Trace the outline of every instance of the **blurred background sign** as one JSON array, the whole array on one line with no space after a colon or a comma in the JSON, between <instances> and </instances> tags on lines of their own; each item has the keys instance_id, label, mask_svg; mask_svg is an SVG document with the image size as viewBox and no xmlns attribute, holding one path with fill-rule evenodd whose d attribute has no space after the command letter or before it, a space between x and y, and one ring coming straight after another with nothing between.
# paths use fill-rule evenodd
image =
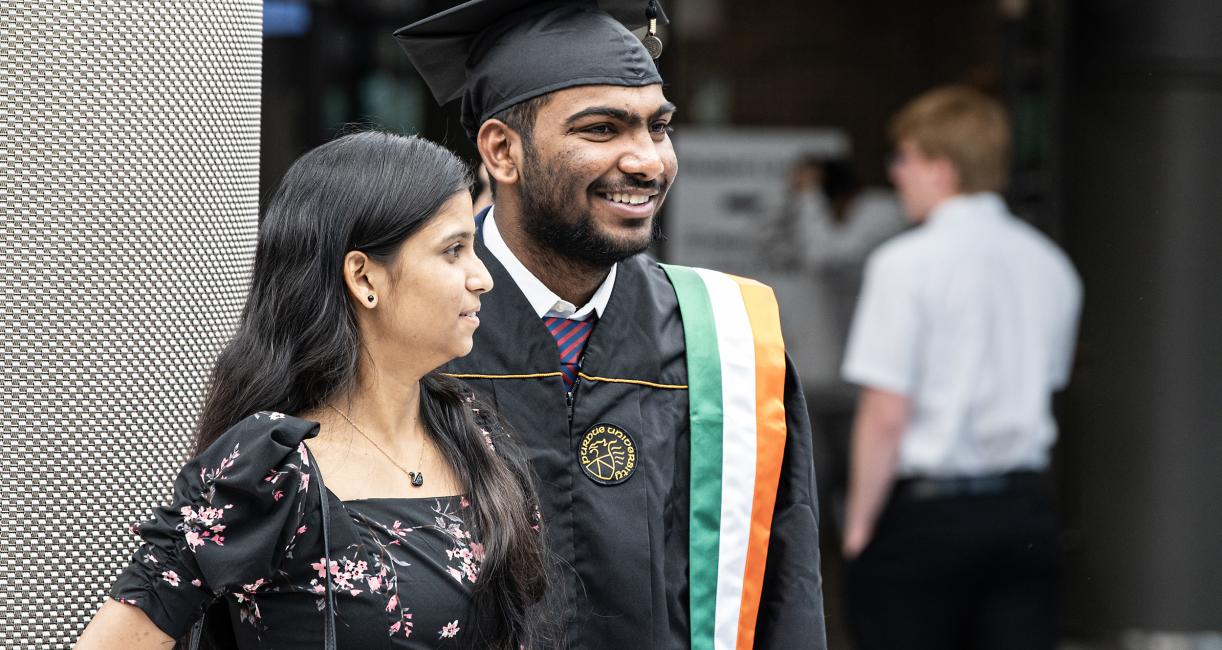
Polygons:
<instances>
[{"instance_id":1,"label":"blurred background sign","mask_svg":"<svg viewBox=\"0 0 1222 650\"><path fill-rule=\"evenodd\" d=\"M787 221L792 194L791 177L797 164L804 159L848 159L852 151L846 131L836 128L697 127L680 130L674 139L679 161L679 177L667 199L663 230L665 237L659 252L668 262L714 269L756 279L772 287L780 305L787 349L806 383L829 384L841 353L831 334L845 329L826 300L818 300L824 287L800 260L802 240Z\"/></svg>"},{"instance_id":2,"label":"blurred background sign","mask_svg":"<svg viewBox=\"0 0 1222 650\"><path fill-rule=\"evenodd\" d=\"M679 179L667 198L663 248L666 259L678 264L710 268L741 275L756 275L761 270L775 266L770 260L771 233L787 194L790 171L802 157L844 158L851 152L847 134L842 129L698 127L682 129L674 138L679 164Z\"/></svg>"}]
</instances>

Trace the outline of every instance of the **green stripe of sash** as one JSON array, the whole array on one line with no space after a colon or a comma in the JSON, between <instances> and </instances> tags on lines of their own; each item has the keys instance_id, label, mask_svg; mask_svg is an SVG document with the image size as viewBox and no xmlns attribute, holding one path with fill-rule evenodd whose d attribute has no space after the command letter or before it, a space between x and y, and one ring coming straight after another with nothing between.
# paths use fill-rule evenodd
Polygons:
<instances>
[{"instance_id":1,"label":"green stripe of sash","mask_svg":"<svg viewBox=\"0 0 1222 650\"><path fill-rule=\"evenodd\" d=\"M722 481L722 447L723 421L721 365L711 302L703 280L690 268L662 264L676 292L685 332L690 420L690 481L689 602L692 650L709 650L713 649L717 590Z\"/></svg>"}]
</instances>

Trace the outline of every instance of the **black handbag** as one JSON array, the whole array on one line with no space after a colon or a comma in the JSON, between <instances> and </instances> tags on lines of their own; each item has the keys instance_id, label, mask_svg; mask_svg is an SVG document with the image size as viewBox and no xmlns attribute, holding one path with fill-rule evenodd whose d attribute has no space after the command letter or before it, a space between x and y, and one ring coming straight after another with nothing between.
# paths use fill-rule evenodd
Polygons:
<instances>
[{"instance_id":1,"label":"black handbag","mask_svg":"<svg viewBox=\"0 0 1222 650\"><path fill-rule=\"evenodd\" d=\"M325 577L325 605L326 617L324 621L324 650L336 650L335 608L330 575L329 576L330 557L329 529L330 525L329 499L320 471L315 463L315 478L319 489L321 509L322 533L324 548L324 561L329 573ZM236 647L236 643L233 638L228 617L220 618L214 616L210 619L220 624L209 625L208 613L214 606L227 607L226 603L219 599L210 605L192 627L188 639L188 650L204 650L208 648L225 649ZM208 644L203 645L206 639Z\"/></svg>"}]
</instances>

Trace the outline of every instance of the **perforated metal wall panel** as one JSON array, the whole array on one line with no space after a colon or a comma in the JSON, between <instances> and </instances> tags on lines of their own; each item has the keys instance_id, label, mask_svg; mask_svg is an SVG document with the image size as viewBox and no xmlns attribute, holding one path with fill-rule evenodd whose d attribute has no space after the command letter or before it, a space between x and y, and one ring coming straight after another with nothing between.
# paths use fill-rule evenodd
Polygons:
<instances>
[{"instance_id":1,"label":"perforated metal wall panel","mask_svg":"<svg viewBox=\"0 0 1222 650\"><path fill-rule=\"evenodd\" d=\"M244 297L257 228L261 37L261 3L257 0L4 0L0 5L0 160L4 161L0 186L0 619L0 648L64 648L73 643L137 544L128 527L168 497L172 476L182 463L211 362L235 326Z\"/></svg>"}]
</instances>

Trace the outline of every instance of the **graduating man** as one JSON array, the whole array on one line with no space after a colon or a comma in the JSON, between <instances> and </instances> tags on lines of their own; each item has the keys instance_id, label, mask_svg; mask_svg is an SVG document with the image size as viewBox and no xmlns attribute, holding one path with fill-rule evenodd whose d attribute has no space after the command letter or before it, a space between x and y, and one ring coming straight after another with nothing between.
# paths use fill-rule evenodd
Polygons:
<instances>
[{"instance_id":1,"label":"graduating man","mask_svg":"<svg viewBox=\"0 0 1222 650\"><path fill-rule=\"evenodd\" d=\"M655 25L666 20L655 2L529 2L521 0L474 0L420 18L395 34L440 103L461 98L463 125L476 144L495 189L493 206L480 214L476 247L498 287L484 299L473 353L447 367L499 410L526 448L541 482L542 512L548 544L564 567L557 579L570 607L562 644L574 648L821 648L825 647L811 435L801 389L784 352L775 300L764 285L708 271L661 265L644 254L655 234L655 216L677 174L677 162L669 134L675 107L667 100L652 56L661 51ZM649 26L644 42L628 30Z\"/></svg>"}]
</instances>

